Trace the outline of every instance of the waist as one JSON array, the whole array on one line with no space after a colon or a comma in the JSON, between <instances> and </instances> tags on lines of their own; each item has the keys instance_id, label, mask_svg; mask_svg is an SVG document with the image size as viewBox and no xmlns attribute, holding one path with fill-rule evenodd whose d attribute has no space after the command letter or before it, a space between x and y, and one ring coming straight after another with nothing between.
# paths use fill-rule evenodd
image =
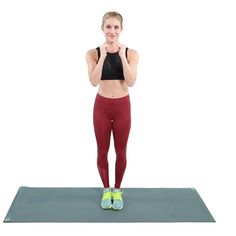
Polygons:
<instances>
[{"instance_id":1,"label":"waist","mask_svg":"<svg viewBox=\"0 0 236 236\"><path fill-rule=\"evenodd\" d=\"M130 102L130 98L129 94L122 97L114 98L105 97L98 93L97 93L96 97L96 101L98 101L108 103L117 103Z\"/></svg>"}]
</instances>

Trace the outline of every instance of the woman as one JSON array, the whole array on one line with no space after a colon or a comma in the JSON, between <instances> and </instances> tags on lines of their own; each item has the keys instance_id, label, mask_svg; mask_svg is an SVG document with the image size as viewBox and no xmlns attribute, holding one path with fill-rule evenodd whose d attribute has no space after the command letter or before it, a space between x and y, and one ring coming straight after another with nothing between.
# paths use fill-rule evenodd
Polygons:
<instances>
[{"instance_id":1,"label":"woman","mask_svg":"<svg viewBox=\"0 0 236 236\"><path fill-rule=\"evenodd\" d=\"M102 208L107 209L112 208L116 210L121 210L123 206L122 192L120 188L126 165L126 150L131 123L130 106L130 100L128 88L134 85L136 79L136 75L138 59L138 54L135 50L128 48L124 45L119 43L119 37L123 27L123 18L118 12L108 12L103 16L101 28L105 37L105 43L95 49L89 50L86 55L86 59L88 67L89 80L93 86L100 85L95 100L93 117L95 134L97 143L97 153L98 151L97 162L98 169L104 188L101 203ZM110 144L111 130L113 133L116 155L115 178L115 184L113 192L110 187L109 180L108 161L107 157Z\"/></svg>"}]
</instances>

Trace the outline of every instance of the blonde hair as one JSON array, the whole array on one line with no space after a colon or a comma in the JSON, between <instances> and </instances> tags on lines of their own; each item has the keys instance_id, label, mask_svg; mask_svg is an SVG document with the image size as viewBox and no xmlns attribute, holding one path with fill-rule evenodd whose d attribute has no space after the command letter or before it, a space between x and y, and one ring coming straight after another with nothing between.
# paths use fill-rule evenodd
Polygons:
<instances>
[{"instance_id":1,"label":"blonde hair","mask_svg":"<svg viewBox=\"0 0 236 236\"><path fill-rule=\"evenodd\" d=\"M123 18L121 14L117 12L113 11L108 11L110 12L106 12L103 17L102 20L102 28L104 25L105 21L109 18L113 17L119 20L122 28L123 26Z\"/></svg>"}]
</instances>

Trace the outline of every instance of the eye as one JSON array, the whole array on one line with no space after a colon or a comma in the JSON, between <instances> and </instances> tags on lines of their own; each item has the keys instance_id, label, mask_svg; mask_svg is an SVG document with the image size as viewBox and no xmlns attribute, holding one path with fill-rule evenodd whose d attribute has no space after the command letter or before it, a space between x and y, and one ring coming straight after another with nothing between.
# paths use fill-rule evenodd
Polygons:
<instances>
[{"instance_id":1,"label":"eye","mask_svg":"<svg viewBox=\"0 0 236 236\"><path fill-rule=\"evenodd\" d=\"M109 25L107 25L106 28L109 29L112 27Z\"/></svg>"},{"instance_id":2,"label":"eye","mask_svg":"<svg viewBox=\"0 0 236 236\"><path fill-rule=\"evenodd\" d=\"M119 29L119 26L115 26L115 29Z\"/></svg>"}]
</instances>

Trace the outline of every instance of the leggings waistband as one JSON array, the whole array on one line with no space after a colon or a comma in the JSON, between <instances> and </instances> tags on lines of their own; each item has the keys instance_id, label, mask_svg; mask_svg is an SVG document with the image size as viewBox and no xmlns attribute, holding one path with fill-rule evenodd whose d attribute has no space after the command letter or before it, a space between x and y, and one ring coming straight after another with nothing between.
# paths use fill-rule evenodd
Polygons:
<instances>
[{"instance_id":1,"label":"leggings waistband","mask_svg":"<svg viewBox=\"0 0 236 236\"><path fill-rule=\"evenodd\" d=\"M123 96L125 97L115 98L108 98L103 96L98 93L97 92L96 99L98 101L99 101L107 103L119 103L128 102L130 101L130 97L129 95Z\"/></svg>"}]
</instances>

